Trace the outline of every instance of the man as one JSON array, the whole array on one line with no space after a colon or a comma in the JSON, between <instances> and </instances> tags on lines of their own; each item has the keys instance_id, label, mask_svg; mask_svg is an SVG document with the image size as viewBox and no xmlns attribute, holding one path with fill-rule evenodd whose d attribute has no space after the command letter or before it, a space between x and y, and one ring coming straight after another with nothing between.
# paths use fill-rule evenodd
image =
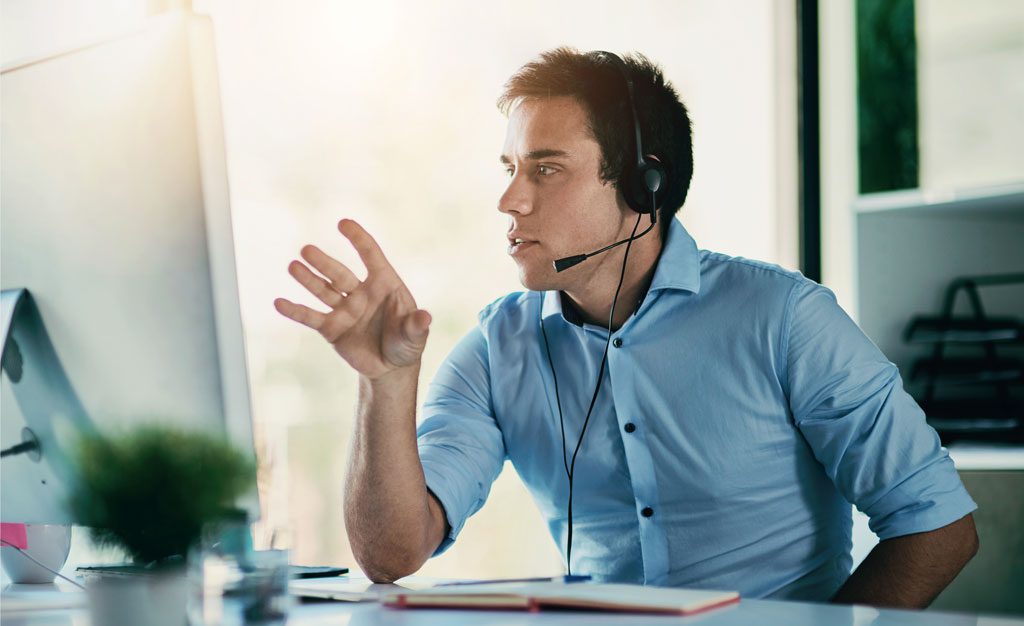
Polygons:
<instances>
[{"instance_id":1,"label":"man","mask_svg":"<svg viewBox=\"0 0 1024 626\"><path fill-rule=\"evenodd\" d=\"M433 380L416 430L417 377L430 323L370 235L349 219L338 224L368 268L365 281L312 245L301 250L305 262L292 262L289 272L332 310L326 313L278 299L279 312L320 332L360 375L356 425L346 489L345 520L356 560L373 581L389 581L411 573L454 541L466 519L482 506L505 458L510 459L537 502L572 571L608 581L739 590L743 595L913 607L927 606L975 553L978 542L970 513L975 507L920 409L904 391L897 371L839 308L830 290L778 266L699 250L674 215L685 199L692 172L689 121L684 107L658 69L640 55L620 69L601 56L562 48L544 54L511 77L499 103L510 119L501 159L510 177L497 209L509 217L509 250L526 291L503 297L481 311L479 324L453 349ZM667 179L658 214L661 228L557 274L551 261L600 248L636 232L639 216L623 199L620 177L636 146L623 69L632 79L645 156L663 165ZM851 502L867 513L882 541L851 576ZM572 542L568 546L569 457L580 447L572 472ZM579 439L592 400L594 406L581 444ZM613 316L611 297L620 288Z\"/></svg>"}]
</instances>

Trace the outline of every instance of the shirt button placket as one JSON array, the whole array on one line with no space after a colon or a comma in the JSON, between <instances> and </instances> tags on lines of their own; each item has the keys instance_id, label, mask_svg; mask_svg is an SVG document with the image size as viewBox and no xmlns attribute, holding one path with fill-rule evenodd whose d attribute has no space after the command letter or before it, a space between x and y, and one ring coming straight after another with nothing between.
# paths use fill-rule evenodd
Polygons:
<instances>
[{"instance_id":1,"label":"shirt button placket","mask_svg":"<svg viewBox=\"0 0 1024 626\"><path fill-rule=\"evenodd\" d=\"M652 519L654 515L654 509L648 505L639 509L640 517L648 522L640 524L640 536L645 582L657 581L663 584L667 568L667 544L663 530L658 522ZM638 508L641 501L657 497L655 485L650 484L654 479L649 450L640 434L628 439L625 446L627 450L627 462L631 467L631 472ZM638 407L634 405L630 406L616 406L617 414L622 415L636 414ZM622 424L623 431L628 434L634 434L638 428L637 423L630 421ZM614 337L610 343L616 349L624 347L624 340L620 337ZM649 468L633 474L634 461L638 463L638 467ZM615 363L619 360L613 357Z\"/></svg>"}]
</instances>

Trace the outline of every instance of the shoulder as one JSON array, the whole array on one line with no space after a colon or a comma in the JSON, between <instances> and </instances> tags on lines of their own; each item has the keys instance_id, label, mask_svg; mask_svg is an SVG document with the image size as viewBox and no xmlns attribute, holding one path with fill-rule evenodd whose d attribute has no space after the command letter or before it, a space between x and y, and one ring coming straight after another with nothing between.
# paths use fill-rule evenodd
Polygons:
<instances>
[{"instance_id":1,"label":"shoulder","mask_svg":"<svg viewBox=\"0 0 1024 626\"><path fill-rule=\"evenodd\" d=\"M779 313L792 308L798 299L818 290L832 293L797 270L787 269L777 264L700 249L701 296L710 299L720 299L733 303L742 302L748 305L777 305Z\"/></svg>"},{"instance_id":2,"label":"shoulder","mask_svg":"<svg viewBox=\"0 0 1024 626\"><path fill-rule=\"evenodd\" d=\"M816 284L796 270L790 270L776 264L702 249L699 253L702 279L706 276L716 279L729 281L731 283L756 285L760 284L785 285L795 287L805 283Z\"/></svg>"},{"instance_id":3,"label":"shoulder","mask_svg":"<svg viewBox=\"0 0 1024 626\"><path fill-rule=\"evenodd\" d=\"M479 326L485 337L490 340L492 336L498 335L513 334L529 330L536 326L539 322L543 296L543 292L529 291L520 291L510 293L496 299L482 309L478 314Z\"/></svg>"}]
</instances>

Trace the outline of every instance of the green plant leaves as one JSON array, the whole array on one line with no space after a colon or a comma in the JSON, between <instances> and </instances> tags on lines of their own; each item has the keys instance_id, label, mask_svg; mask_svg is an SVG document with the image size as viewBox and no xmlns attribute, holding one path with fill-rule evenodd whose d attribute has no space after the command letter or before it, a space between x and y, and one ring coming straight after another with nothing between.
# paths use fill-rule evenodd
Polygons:
<instances>
[{"instance_id":1,"label":"green plant leaves","mask_svg":"<svg viewBox=\"0 0 1024 626\"><path fill-rule=\"evenodd\" d=\"M199 537L205 524L221 520L233 511L235 500L254 484L255 469L251 461L222 438L160 425L144 425L116 437L90 436L80 442L76 458L78 482L68 503L77 522L92 528L92 539L101 546L122 548L137 564L150 564L185 555L190 547Z\"/></svg>"}]
</instances>

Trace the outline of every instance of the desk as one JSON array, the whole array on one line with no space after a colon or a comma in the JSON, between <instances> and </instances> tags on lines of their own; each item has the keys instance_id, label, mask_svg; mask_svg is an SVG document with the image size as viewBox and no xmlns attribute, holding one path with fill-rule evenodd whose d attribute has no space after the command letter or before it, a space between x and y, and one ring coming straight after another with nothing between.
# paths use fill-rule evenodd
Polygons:
<instances>
[{"instance_id":1,"label":"desk","mask_svg":"<svg viewBox=\"0 0 1024 626\"><path fill-rule=\"evenodd\" d=\"M502 611L401 610L384 608L374 603L322 603L297 605L290 614L287 626L462 626L477 625L510 626L548 625L555 626L610 626L622 624L637 626L698 623L702 626L1009 626L1024 626L1024 619L1003 618L927 611L921 612L781 601L744 599L737 605L690 617L633 615L568 612L531 613ZM19 614L3 613L2 626L92 626L85 610L69 610Z\"/></svg>"}]
</instances>

